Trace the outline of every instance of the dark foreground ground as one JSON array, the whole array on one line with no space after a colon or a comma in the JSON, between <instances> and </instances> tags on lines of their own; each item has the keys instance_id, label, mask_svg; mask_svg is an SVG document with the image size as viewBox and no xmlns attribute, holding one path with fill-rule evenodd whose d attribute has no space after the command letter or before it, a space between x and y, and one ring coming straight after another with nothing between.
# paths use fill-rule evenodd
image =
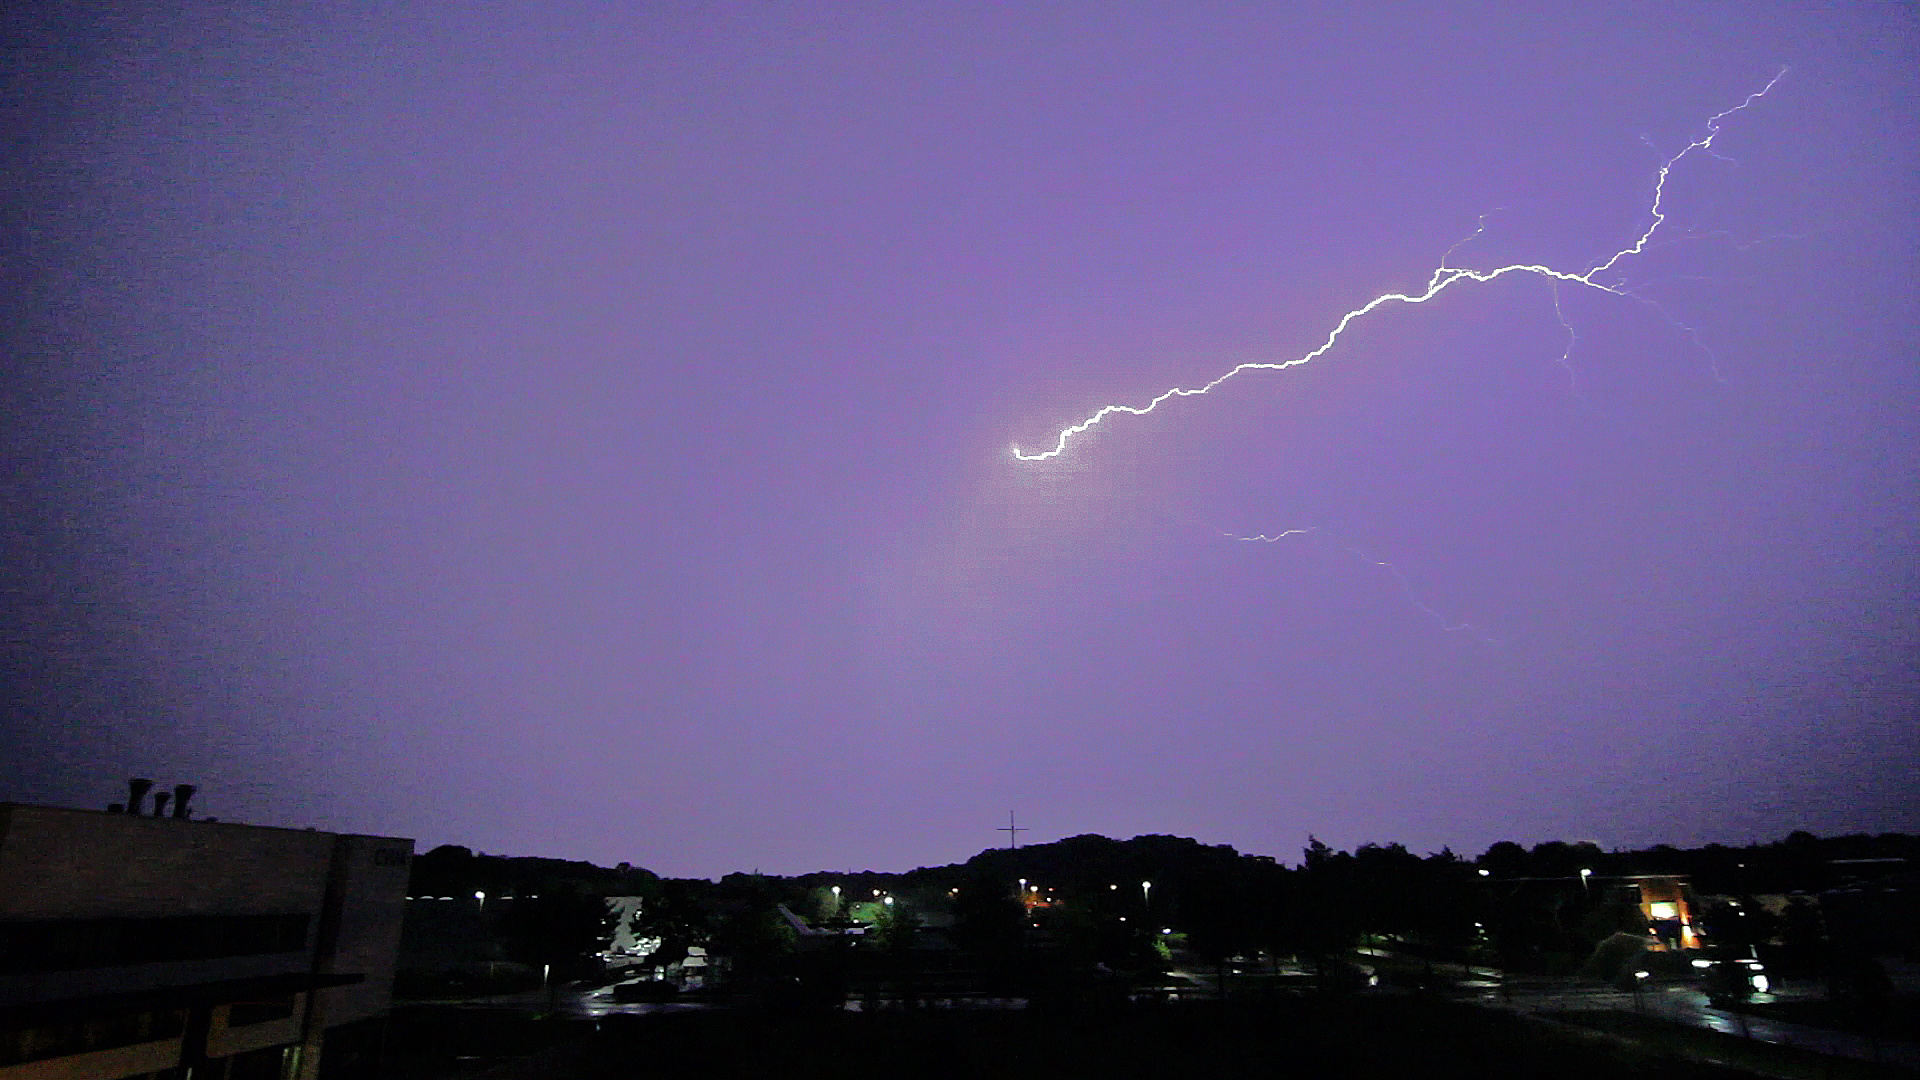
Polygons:
<instances>
[{"instance_id":1,"label":"dark foreground ground","mask_svg":"<svg viewBox=\"0 0 1920 1080\"><path fill-rule=\"evenodd\" d=\"M1316 1077L1549 1077L1553 1080L1624 1080L1629 1077L1722 1080L1757 1075L1806 1076L1813 1080L1874 1080L1915 1075L1856 1062L1735 1059L1742 1069L1702 1062L1700 1048L1652 1038L1636 1046L1579 1026L1545 1024L1505 1013L1433 999L1363 996L1248 1003L1136 1006L1089 1013L1002 1010L945 1010L796 1014L728 1010L604 1018L597 1022L539 1021L467 1010L416 1011L398 1016L389 1044L388 1075L398 1078L484 1077L489 1080L622 1080L649 1077L764 1077L792 1080L886 1077L1155 1078L1300 1075Z\"/></svg>"}]
</instances>

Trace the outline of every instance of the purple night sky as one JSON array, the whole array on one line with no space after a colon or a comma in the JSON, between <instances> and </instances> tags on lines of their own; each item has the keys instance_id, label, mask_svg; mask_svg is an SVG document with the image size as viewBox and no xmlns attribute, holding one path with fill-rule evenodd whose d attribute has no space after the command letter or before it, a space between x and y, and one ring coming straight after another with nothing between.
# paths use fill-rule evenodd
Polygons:
<instances>
[{"instance_id":1,"label":"purple night sky","mask_svg":"<svg viewBox=\"0 0 1920 1080\"><path fill-rule=\"evenodd\" d=\"M949 863L992 845L1011 808L1034 840L1169 832L1295 861L1307 838L1477 852L1498 839L1690 844L1775 839L1789 832L1920 831L1920 522L1915 222L1920 218L1920 23L1911 7L1873 4L1345 5L1233 4L48 3L5 20L5 372L0 374L5 799L104 806L130 774L199 784L198 810L230 820L368 831L699 876ZM1454 268L1537 264L1583 274L1646 230L1658 166L1786 67L1786 76L1670 172L1660 232L1589 289L1521 272L1359 318L1324 357L1100 423L1048 461L1019 461L1095 411L1314 350L1346 312L1385 292L1422 291L1451 244Z\"/></svg>"}]
</instances>

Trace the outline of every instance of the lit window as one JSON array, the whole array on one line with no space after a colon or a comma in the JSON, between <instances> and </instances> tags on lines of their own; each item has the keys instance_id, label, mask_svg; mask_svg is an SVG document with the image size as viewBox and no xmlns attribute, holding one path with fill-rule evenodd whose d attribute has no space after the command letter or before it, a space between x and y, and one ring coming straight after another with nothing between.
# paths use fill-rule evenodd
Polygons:
<instances>
[{"instance_id":1,"label":"lit window","mask_svg":"<svg viewBox=\"0 0 1920 1080\"><path fill-rule=\"evenodd\" d=\"M1649 905L1650 918L1661 920L1675 919L1679 917L1678 904L1669 902L1656 902Z\"/></svg>"}]
</instances>

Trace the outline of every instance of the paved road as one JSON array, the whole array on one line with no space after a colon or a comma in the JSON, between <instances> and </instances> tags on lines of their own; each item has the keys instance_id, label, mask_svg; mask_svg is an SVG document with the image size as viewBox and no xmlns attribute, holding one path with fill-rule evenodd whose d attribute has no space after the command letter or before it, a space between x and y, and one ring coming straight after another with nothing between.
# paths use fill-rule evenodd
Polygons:
<instances>
[{"instance_id":1,"label":"paved road","mask_svg":"<svg viewBox=\"0 0 1920 1080\"><path fill-rule=\"evenodd\" d=\"M1452 979L1455 998L1527 1014L1590 1011L1613 1011L1637 1013L1718 1032L1860 1060L1884 1062L1920 1071L1920 1042L1879 1039L1752 1016L1714 1007L1703 992L1689 982L1651 982L1639 994L1598 987L1568 977L1516 976L1504 981L1493 971L1466 969ZM514 994L441 1003L483 1008L518 1008L541 1013L553 1006L563 1016L590 1020L613 1014L640 1014L706 1007L695 1003L616 1003L606 989L592 989L576 984L562 984L550 999L549 991L536 989ZM1211 997L1218 994L1216 969L1181 965L1170 973L1193 986L1195 996ZM1394 992L1385 988L1371 992Z\"/></svg>"},{"instance_id":2,"label":"paved road","mask_svg":"<svg viewBox=\"0 0 1920 1080\"><path fill-rule=\"evenodd\" d=\"M1860 1060L1885 1062L1920 1071L1920 1043L1902 1040L1881 1039L1747 1015L1713 1006L1703 992L1687 983L1654 983L1638 993L1582 986L1573 980L1517 977L1506 986L1488 985L1473 988L1470 999L1524 1013L1569 1012L1608 1010L1639 1013L1713 1031Z\"/></svg>"},{"instance_id":3,"label":"paved road","mask_svg":"<svg viewBox=\"0 0 1920 1080\"><path fill-rule=\"evenodd\" d=\"M595 1019L611 1015L639 1015L710 1008L709 1004L698 1001L637 1002L617 1002L612 999L611 988L590 986L568 981L551 990L537 988L506 994L450 999L412 999L396 1002L396 1007L430 1006L493 1010L511 1010L533 1015L552 1013L571 1019Z\"/></svg>"},{"instance_id":4,"label":"paved road","mask_svg":"<svg viewBox=\"0 0 1920 1080\"><path fill-rule=\"evenodd\" d=\"M1505 980L1497 970L1438 965L1436 970L1454 987L1451 996L1522 1013L1609 1011L1637 1013L1695 1027L1836 1056L1886 1063L1920 1071L1920 1044L1909 1040L1873 1039L1852 1033L1785 1022L1715 1007L1693 981L1651 981L1638 992L1620 991L1583 982L1572 977L1516 976ZM1207 993L1218 993L1213 969L1196 966L1177 969L1173 973L1191 980ZM1360 950L1363 962L1411 968L1419 963L1374 950ZM1384 987L1370 992L1403 992ZM1757 1002L1773 999L1773 995L1759 995Z\"/></svg>"}]
</instances>

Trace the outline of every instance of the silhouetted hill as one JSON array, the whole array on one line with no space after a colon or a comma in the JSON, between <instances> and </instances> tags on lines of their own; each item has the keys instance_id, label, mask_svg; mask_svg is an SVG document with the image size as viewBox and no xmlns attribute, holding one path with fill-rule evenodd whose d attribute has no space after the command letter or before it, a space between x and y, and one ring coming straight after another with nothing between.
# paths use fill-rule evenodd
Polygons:
<instances>
[{"instance_id":1,"label":"silhouetted hill","mask_svg":"<svg viewBox=\"0 0 1920 1080\"><path fill-rule=\"evenodd\" d=\"M1690 850L1659 844L1646 849L1607 852L1593 844L1552 841L1527 847L1504 840L1477 857L1429 856L1484 868L1499 877L1568 877L1588 868L1598 875L1681 874L1690 876L1698 893L1731 895L1821 891L1880 876L1889 865L1920 866L1920 837L1903 834L1862 834L1825 838L1797 831L1781 841L1737 847L1712 844ZM1125 841L1085 833L1049 843L983 850L964 862L903 871L818 871L791 877L730 873L720 884L726 890L802 894L808 889L840 885L851 894L876 889L951 889L971 879L1026 880L1081 891L1103 886L1138 889L1144 881L1172 889L1182 882L1268 878L1289 868L1273 857L1243 854L1229 845L1210 845L1185 837L1149 833ZM584 861L478 854L458 845L443 845L413 859L411 892L436 895L509 894L558 885L607 894L638 893L661 879L652 872L626 864L610 869ZM1398 844L1363 844L1355 852L1420 859ZM1350 856L1313 844L1305 861L1317 850L1336 860Z\"/></svg>"},{"instance_id":2,"label":"silhouetted hill","mask_svg":"<svg viewBox=\"0 0 1920 1080\"><path fill-rule=\"evenodd\" d=\"M632 894L660 879L649 871L624 864L611 870L589 862L536 857L513 857L478 854L460 845L442 845L412 859L408 893L416 895L447 895L465 897L482 890L490 896L538 894L545 890L563 889L574 892L592 892L604 895Z\"/></svg>"}]
</instances>

